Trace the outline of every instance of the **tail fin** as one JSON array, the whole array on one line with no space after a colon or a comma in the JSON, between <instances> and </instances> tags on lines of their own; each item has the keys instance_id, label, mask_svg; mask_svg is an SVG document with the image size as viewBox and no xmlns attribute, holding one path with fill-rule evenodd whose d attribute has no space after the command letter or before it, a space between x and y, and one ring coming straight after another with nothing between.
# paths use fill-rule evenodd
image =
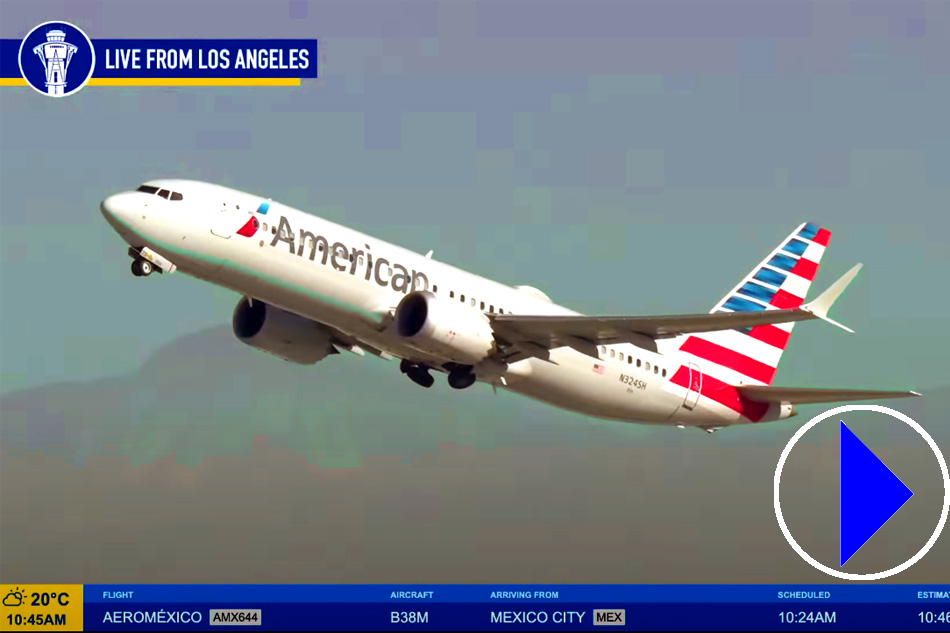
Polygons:
<instances>
[{"instance_id":1,"label":"tail fin","mask_svg":"<svg viewBox=\"0 0 950 633\"><path fill-rule=\"evenodd\" d=\"M817 273L823 254L830 240L831 232L812 223L803 223L784 240L729 293L713 308L710 312L754 311L797 308L803 305L807 292ZM793 328L793 322L689 335L680 346L680 351L696 357L698 364L703 372L732 385L771 385L782 354L786 348Z\"/></svg>"}]
</instances>

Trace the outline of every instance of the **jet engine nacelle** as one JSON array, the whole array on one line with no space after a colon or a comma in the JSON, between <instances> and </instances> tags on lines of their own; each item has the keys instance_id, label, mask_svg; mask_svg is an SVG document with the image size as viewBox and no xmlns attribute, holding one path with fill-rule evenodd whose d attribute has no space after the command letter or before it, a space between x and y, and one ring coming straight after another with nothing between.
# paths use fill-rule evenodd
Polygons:
<instances>
[{"instance_id":1,"label":"jet engine nacelle","mask_svg":"<svg viewBox=\"0 0 950 633\"><path fill-rule=\"evenodd\" d=\"M245 296L236 306L232 321L234 333L239 340L250 346L294 363L306 365L316 363L330 354L338 353L331 343L330 333L318 323L256 300L250 303Z\"/></svg>"},{"instance_id":2,"label":"jet engine nacelle","mask_svg":"<svg viewBox=\"0 0 950 633\"><path fill-rule=\"evenodd\" d=\"M395 322L398 334L410 346L422 352L460 364L473 365L485 359L495 351L495 343L492 329L487 317L456 302L437 298L432 292L418 291L409 294L402 299L396 309Z\"/></svg>"}]
</instances>

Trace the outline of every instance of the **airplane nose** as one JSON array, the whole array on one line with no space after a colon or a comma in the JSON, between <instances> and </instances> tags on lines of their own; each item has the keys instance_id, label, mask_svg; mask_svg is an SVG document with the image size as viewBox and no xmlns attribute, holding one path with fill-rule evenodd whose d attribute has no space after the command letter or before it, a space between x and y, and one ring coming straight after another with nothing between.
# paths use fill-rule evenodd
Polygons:
<instances>
[{"instance_id":1,"label":"airplane nose","mask_svg":"<svg viewBox=\"0 0 950 633\"><path fill-rule=\"evenodd\" d=\"M116 196L113 195L108 197L101 201L100 206L100 210L103 215L108 219L115 216L116 212L116 207L115 200Z\"/></svg>"},{"instance_id":2,"label":"airplane nose","mask_svg":"<svg viewBox=\"0 0 950 633\"><path fill-rule=\"evenodd\" d=\"M128 193L120 193L105 198L100 204L100 211L107 221L114 226L122 220L128 215L130 210L129 199Z\"/></svg>"}]
</instances>

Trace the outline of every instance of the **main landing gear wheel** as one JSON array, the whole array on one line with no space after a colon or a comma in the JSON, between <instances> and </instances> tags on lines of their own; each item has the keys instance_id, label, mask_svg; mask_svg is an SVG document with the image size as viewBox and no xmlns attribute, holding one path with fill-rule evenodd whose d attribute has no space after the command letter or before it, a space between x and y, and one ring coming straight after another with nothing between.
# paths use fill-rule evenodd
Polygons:
<instances>
[{"instance_id":1,"label":"main landing gear wheel","mask_svg":"<svg viewBox=\"0 0 950 633\"><path fill-rule=\"evenodd\" d=\"M429 372L427 367L415 365L409 368L406 372L410 379L417 384L425 388L430 388L434 383L434 377Z\"/></svg>"},{"instance_id":2,"label":"main landing gear wheel","mask_svg":"<svg viewBox=\"0 0 950 633\"><path fill-rule=\"evenodd\" d=\"M463 372L451 372L448 377L448 382L451 387L455 389L464 389L470 387L476 381L476 377L474 373L470 371Z\"/></svg>"},{"instance_id":3,"label":"main landing gear wheel","mask_svg":"<svg viewBox=\"0 0 950 633\"><path fill-rule=\"evenodd\" d=\"M148 260L142 259L136 259L132 261L131 270L134 276L149 276L153 271L153 265Z\"/></svg>"}]
</instances>

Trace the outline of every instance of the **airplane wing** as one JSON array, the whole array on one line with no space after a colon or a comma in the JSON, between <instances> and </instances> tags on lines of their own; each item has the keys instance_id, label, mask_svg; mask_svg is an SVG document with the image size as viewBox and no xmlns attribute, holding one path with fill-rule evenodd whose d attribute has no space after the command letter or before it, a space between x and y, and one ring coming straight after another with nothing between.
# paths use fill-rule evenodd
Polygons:
<instances>
[{"instance_id":1,"label":"airplane wing","mask_svg":"<svg viewBox=\"0 0 950 633\"><path fill-rule=\"evenodd\" d=\"M777 387L765 386L739 386L735 388L743 395L754 401L769 403L778 403L803 404L837 402L856 400L884 399L920 396L922 394L912 391L888 391L845 389L811 388Z\"/></svg>"},{"instance_id":2,"label":"airplane wing","mask_svg":"<svg viewBox=\"0 0 950 633\"><path fill-rule=\"evenodd\" d=\"M522 338L538 342L548 339L566 336L576 336L596 342L624 342L628 335L635 334L652 338L665 338L687 333L703 332L814 319L820 317L804 309L788 309L756 312L729 312L660 316L563 316L489 315L494 325L503 330L518 334Z\"/></svg>"},{"instance_id":3,"label":"airplane wing","mask_svg":"<svg viewBox=\"0 0 950 633\"><path fill-rule=\"evenodd\" d=\"M488 315L496 332L512 342L537 345L547 349L562 346L569 346L588 354L598 344L627 342L642 346L646 344L655 347L655 339L673 337L681 334L713 331L801 321L819 318L849 331L853 331L827 317L827 312L863 265L858 264L849 271L812 302L798 308L774 310L728 312L663 316L624 316L616 317L541 315L537 316L527 315L494 314Z\"/></svg>"}]
</instances>

